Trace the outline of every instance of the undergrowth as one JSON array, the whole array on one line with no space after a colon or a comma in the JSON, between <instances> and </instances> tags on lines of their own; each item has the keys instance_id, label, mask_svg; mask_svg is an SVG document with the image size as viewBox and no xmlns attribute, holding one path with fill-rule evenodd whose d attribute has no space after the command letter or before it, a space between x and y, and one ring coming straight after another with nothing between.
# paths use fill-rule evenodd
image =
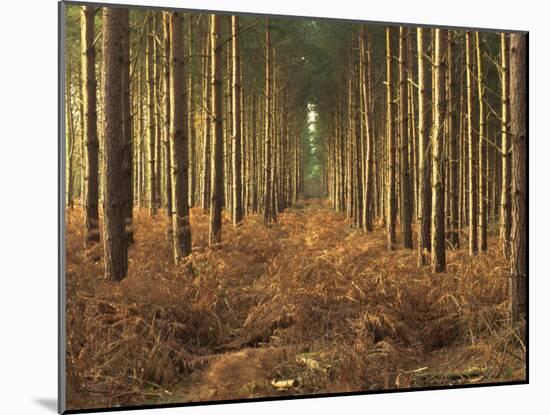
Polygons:
<instances>
[{"instance_id":1,"label":"undergrowth","mask_svg":"<svg viewBox=\"0 0 550 415\"><path fill-rule=\"evenodd\" d=\"M119 284L102 280L103 258L85 253L82 212L76 208L67 215L67 371L69 408L225 399L383 389L520 380L525 379L525 350L522 329L512 329L509 324L508 301L508 261L499 254L496 240L490 240L489 251L472 258L462 249L447 251L447 273L435 274L417 264L416 252L403 249L386 252L384 230L378 227L371 235L348 228L343 217L314 202L311 206L282 213L278 223L266 228L258 215L250 215L237 229L224 219L223 244L215 249L207 248L208 217L196 208L192 210L193 253L188 263L174 267L166 231L170 222L162 212L152 219L147 211L134 211L135 244L129 250L129 276Z\"/></svg>"}]
</instances>

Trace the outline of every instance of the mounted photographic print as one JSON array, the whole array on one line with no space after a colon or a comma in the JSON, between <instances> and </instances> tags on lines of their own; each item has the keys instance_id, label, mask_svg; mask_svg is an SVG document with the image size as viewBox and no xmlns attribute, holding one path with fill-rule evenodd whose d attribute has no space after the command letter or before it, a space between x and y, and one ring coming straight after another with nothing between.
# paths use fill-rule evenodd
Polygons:
<instances>
[{"instance_id":1,"label":"mounted photographic print","mask_svg":"<svg viewBox=\"0 0 550 415\"><path fill-rule=\"evenodd\" d=\"M527 383L528 223L527 191L528 109L528 32L351 21L334 19L126 6L66 1L60 5L60 209L60 338L59 411L64 412L192 405L208 403L376 393L473 386Z\"/></svg>"}]
</instances>

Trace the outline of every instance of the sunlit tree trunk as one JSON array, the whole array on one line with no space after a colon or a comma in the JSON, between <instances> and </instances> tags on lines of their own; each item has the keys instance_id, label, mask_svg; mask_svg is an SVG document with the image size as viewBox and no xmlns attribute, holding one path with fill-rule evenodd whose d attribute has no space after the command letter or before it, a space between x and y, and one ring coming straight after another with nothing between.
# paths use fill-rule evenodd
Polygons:
<instances>
[{"instance_id":1,"label":"sunlit tree trunk","mask_svg":"<svg viewBox=\"0 0 550 415\"><path fill-rule=\"evenodd\" d=\"M459 159L459 141L456 128L457 115L455 70L454 55L454 39L453 32L449 30L448 35L449 35L447 51L447 82L448 88L447 92L448 100L448 111L447 122L449 145L449 176L447 181L449 189L450 220L449 239L450 245L456 250L459 246L459 235L458 231L459 227L458 207L459 201Z\"/></svg>"},{"instance_id":2,"label":"sunlit tree trunk","mask_svg":"<svg viewBox=\"0 0 550 415\"><path fill-rule=\"evenodd\" d=\"M271 136L272 125L271 113L272 103L271 88L272 76L271 61L272 57L271 50L270 27L269 19L265 19L265 24L265 107L265 121L264 164L264 187L265 185L264 193L263 214L264 224L267 224L270 220L272 216L271 212L272 180L271 169Z\"/></svg>"},{"instance_id":3,"label":"sunlit tree trunk","mask_svg":"<svg viewBox=\"0 0 550 415\"><path fill-rule=\"evenodd\" d=\"M84 127L86 142L86 187L85 216L86 234L85 243L88 250L93 244L99 242L99 211L98 207L99 189L99 175L98 156L99 144L97 126L96 90L97 86L95 71L95 64L94 25L95 8L86 6L81 8L81 37L82 71L82 87L84 114Z\"/></svg>"},{"instance_id":4,"label":"sunlit tree trunk","mask_svg":"<svg viewBox=\"0 0 550 415\"><path fill-rule=\"evenodd\" d=\"M408 93L408 82L406 70L407 64L407 29L401 26L399 29L399 111L401 150L400 176L401 192L401 206L400 210L403 241L404 247L411 249L413 248L412 237L412 229L411 225L412 219L412 203L411 180L409 164L409 143L408 106L409 102Z\"/></svg>"},{"instance_id":5,"label":"sunlit tree trunk","mask_svg":"<svg viewBox=\"0 0 550 415\"><path fill-rule=\"evenodd\" d=\"M212 156L210 212L209 233L209 243L211 246L221 243L222 219L223 191L224 176L223 175L223 156L222 93L222 42L220 38L220 16L212 14L210 18L211 72L211 95L212 125Z\"/></svg>"},{"instance_id":6,"label":"sunlit tree trunk","mask_svg":"<svg viewBox=\"0 0 550 415\"><path fill-rule=\"evenodd\" d=\"M526 312L527 290L527 231L528 227L527 218L527 137L527 36L519 34L510 34L510 129L512 160L512 205L511 214L512 218L511 235L511 277L510 292L512 321L515 325L522 320Z\"/></svg>"},{"instance_id":7,"label":"sunlit tree trunk","mask_svg":"<svg viewBox=\"0 0 550 415\"><path fill-rule=\"evenodd\" d=\"M204 116L203 121L204 125L203 146L203 167L201 203L203 211L205 211L210 207L211 184L211 167L210 163L211 157L211 129L212 125L211 112L211 59L211 37L210 33L207 33L205 45L203 72L204 83L203 84L203 94L204 100L203 104L204 108Z\"/></svg>"},{"instance_id":8,"label":"sunlit tree trunk","mask_svg":"<svg viewBox=\"0 0 550 415\"><path fill-rule=\"evenodd\" d=\"M184 56L183 31L183 13L171 12L170 17L170 38L174 40L170 45L170 132L172 183L172 227L174 260L176 264L191 253L191 229L189 215L188 193L189 189L188 158L187 97Z\"/></svg>"},{"instance_id":9,"label":"sunlit tree trunk","mask_svg":"<svg viewBox=\"0 0 550 415\"><path fill-rule=\"evenodd\" d=\"M487 251L487 192L486 173L484 170L486 166L486 149L485 136L486 132L484 92L485 88L482 61L482 55L480 41L480 36L479 32L475 32L475 37L477 64L477 81L479 106L479 129L478 134L479 138L478 151L478 177L479 185L478 200L479 204L478 211L478 224L479 228L478 235L479 239L478 246L480 251Z\"/></svg>"},{"instance_id":10,"label":"sunlit tree trunk","mask_svg":"<svg viewBox=\"0 0 550 415\"><path fill-rule=\"evenodd\" d=\"M505 33L501 33L500 38L501 78L501 145L502 161L500 217L500 244L504 256L508 257L510 253L511 210L511 158L509 132L509 67L508 63L509 57L508 37Z\"/></svg>"},{"instance_id":11,"label":"sunlit tree trunk","mask_svg":"<svg viewBox=\"0 0 550 415\"><path fill-rule=\"evenodd\" d=\"M475 159L476 155L476 142L474 137L473 114L474 110L473 95L474 81L471 32L466 32L466 77L467 99L467 127L468 149L468 190L469 196L468 200L469 246L469 251L470 255L476 255L478 250L477 217L477 180Z\"/></svg>"},{"instance_id":12,"label":"sunlit tree trunk","mask_svg":"<svg viewBox=\"0 0 550 415\"><path fill-rule=\"evenodd\" d=\"M171 72L170 68L172 64L170 60L171 46L171 30L170 23L171 17L169 13L165 12L163 15L164 51L165 61L163 66L164 96L164 141L165 175L166 179L165 186L167 196L168 194L166 208L167 216L172 218L172 182L171 159L171 141L170 137L171 115L171 106L170 101L171 87L170 83L171 76Z\"/></svg>"},{"instance_id":13,"label":"sunlit tree trunk","mask_svg":"<svg viewBox=\"0 0 550 415\"><path fill-rule=\"evenodd\" d=\"M231 16L232 40L232 128L232 162L233 172L232 176L233 206L232 219L234 225L238 225L242 220L243 215L242 202L242 187L241 144L241 86L239 36L239 16Z\"/></svg>"},{"instance_id":14,"label":"sunlit tree trunk","mask_svg":"<svg viewBox=\"0 0 550 415\"><path fill-rule=\"evenodd\" d=\"M442 272L446 269L445 246L445 236L444 183L443 178L445 165L444 162L444 124L446 108L445 83L445 56L447 37L447 30L435 29L434 74L435 83L433 86L433 98L435 107L432 140L432 240L431 264L433 272Z\"/></svg>"},{"instance_id":15,"label":"sunlit tree trunk","mask_svg":"<svg viewBox=\"0 0 550 415\"><path fill-rule=\"evenodd\" d=\"M156 186L155 161L155 143L156 137L155 114L155 92L154 61L155 60L154 49L153 23L154 19L154 15L150 15L148 23L148 28L146 48L146 72L147 94L147 101L148 149L148 198L150 213L154 216L157 212L156 197L157 193Z\"/></svg>"},{"instance_id":16,"label":"sunlit tree trunk","mask_svg":"<svg viewBox=\"0 0 550 415\"><path fill-rule=\"evenodd\" d=\"M418 191L419 219L418 244L419 260L420 265L426 265L426 252L430 250L431 246L430 233L430 201L429 192L430 182L429 178L428 135L426 119L427 106L426 87L426 71L424 43L424 29L417 28L418 77L418 175L419 187Z\"/></svg>"},{"instance_id":17,"label":"sunlit tree trunk","mask_svg":"<svg viewBox=\"0 0 550 415\"><path fill-rule=\"evenodd\" d=\"M65 100L66 108L65 112L66 120L65 118L66 136L66 160L67 164L66 169L66 203L69 208L72 209L74 205L73 200L73 185L74 181L73 166L75 143L76 137L73 119L73 112L71 88L71 68L69 56L67 54L66 59L67 65L65 77L66 78L65 87L66 91Z\"/></svg>"},{"instance_id":18,"label":"sunlit tree trunk","mask_svg":"<svg viewBox=\"0 0 550 415\"><path fill-rule=\"evenodd\" d=\"M370 42L368 38L367 30L365 25L362 26L361 47L363 76L362 91L364 106L364 120L366 139L365 183L364 220L365 230L371 232L373 229L373 214L372 210L373 206L374 183L373 166L373 142L372 119L373 118L371 100L370 70L371 58Z\"/></svg>"},{"instance_id":19,"label":"sunlit tree trunk","mask_svg":"<svg viewBox=\"0 0 550 415\"><path fill-rule=\"evenodd\" d=\"M387 188L387 194L386 198L387 202L386 224L387 242L387 247L389 251L395 249L396 237L396 187L395 183L396 179L395 168L395 140L393 124L394 120L392 85L393 72L392 69L392 50L391 46L392 38L392 29L387 26L385 31L386 35L386 121L387 125L386 129L387 143L387 176L386 180Z\"/></svg>"},{"instance_id":20,"label":"sunlit tree trunk","mask_svg":"<svg viewBox=\"0 0 550 415\"><path fill-rule=\"evenodd\" d=\"M126 277L128 268L127 246L125 232L125 222L124 197L120 191L123 180L123 172L122 168L123 160L122 150L124 142L122 124L122 91L123 33L122 29L124 11L120 8L103 7L103 103L104 115L103 130L105 143L104 148L105 176L104 187L104 247L105 279L112 281L120 281Z\"/></svg>"}]
</instances>

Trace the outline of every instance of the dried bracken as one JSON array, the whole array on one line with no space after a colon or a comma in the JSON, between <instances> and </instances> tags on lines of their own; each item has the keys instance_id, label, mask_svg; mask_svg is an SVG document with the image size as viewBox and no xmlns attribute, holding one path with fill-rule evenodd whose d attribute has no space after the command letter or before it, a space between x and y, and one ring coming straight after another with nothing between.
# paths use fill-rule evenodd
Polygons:
<instances>
[{"instance_id":1,"label":"dried bracken","mask_svg":"<svg viewBox=\"0 0 550 415\"><path fill-rule=\"evenodd\" d=\"M170 222L161 212L153 219L145 212L135 211L135 244L130 248L128 277L119 284L103 281L102 262L85 256L83 215L77 208L69 214L67 234L67 334L68 408L275 396L305 393L320 393L518 380L525 379L525 347L519 332L510 328L507 292L509 263L500 254L497 240L490 235L488 252L471 258L465 250L448 251L447 272L438 274L417 265L416 251L406 250L387 251L384 231L379 227L370 235L350 229L342 216L322 207L319 202L312 202L303 209L289 210L280 216L279 221L266 229L259 215L248 216L240 227L224 226L223 249L208 249L208 217L195 208L192 212L193 251L187 262L173 265L171 241L165 236Z\"/></svg>"}]
</instances>

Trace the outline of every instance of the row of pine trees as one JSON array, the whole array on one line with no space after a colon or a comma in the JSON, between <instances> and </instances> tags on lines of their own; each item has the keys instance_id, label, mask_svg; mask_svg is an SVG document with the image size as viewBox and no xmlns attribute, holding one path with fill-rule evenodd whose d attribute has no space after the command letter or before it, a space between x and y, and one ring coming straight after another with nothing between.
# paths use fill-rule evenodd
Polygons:
<instances>
[{"instance_id":1,"label":"row of pine trees","mask_svg":"<svg viewBox=\"0 0 550 415\"><path fill-rule=\"evenodd\" d=\"M511 259L511 280L512 318L518 322L526 303L526 57L526 36L521 34L492 34L470 31L399 27L385 27L385 59L374 62L372 40L367 26L362 26L350 36L347 68L328 112L320 115L329 119L324 161L324 188L336 210L345 212L351 225L371 232L375 221L385 224L388 250L396 250L398 226L402 246L410 250L416 245L420 265L426 265L430 260L433 273L446 271L446 249L458 249L462 238L472 256L488 249L488 235L493 223L498 226L501 253ZM498 55L493 57L487 40L499 41ZM417 227L416 238L413 231L415 223ZM492 79L490 69L496 72Z\"/></svg>"},{"instance_id":2,"label":"row of pine trees","mask_svg":"<svg viewBox=\"0 0 550 415\"><path fill-rule=\"evenodd\" d=\"M154 217L162 207L173 222L168 232L173 240L173 256L176 264L191 253L192 241L189 208L196 205L209 213L209 244L214 247L222 241L222 208L229 210L234 225L238 226L247 213L262 213L266 225L277 220L278 213L294 203L303 189L303 174L300 118L304 119L305 105L298 105L282 58L276 58L268 18L260 44L264 52L264 72L244 79L239 37L252 27L240 27L239 16L199 15L152 11L134 14L131 29L128 9L79 7L80 35L80 70L76 70L68 54L66 67L67 203L70 208L80 199L85 210L86 249L92 252L98 247L102 231L106 279L119 282L127 275L128 249L134 241L132 221L134 207L147 208ZM99 205L104 213L104 226L100 232Z\"/></svg>"},{"instance_id":3,"label":"row of pine trees","mask_svg":"<svg viewBox=\"0 0 550 415\"><path fill-rule=\"evenodd\" d=\"M417 249L420 266L430 262L433 272L446 271L446 251L466 243L471 256L487 250L492 229L498 228L501 252L511 260L510 294L513 320L519 322L526 303L527 266L526 155L527 142L526 93L527 36L514 33L490 34L474 31L346 24L331 28L315 22L300 23L271 19L244 19L234 16L152 11L130 12L123 8L78 6L80 49L77 56L66 54L67 206L81 202L85 210L86 249L92 251L103 241L106 279L118 282L127 276L128 250L134 240L132 221L135 207L148 209L153 217L163 208L169 216L174 263L178 264L192 252L190 207L199 207L209 214L209 245L218 246L222 240L222 209L226 210L237 227L248 214L262 213L265 225L277 220L278 213L295 203L304 189L304 132L311 107L318 111L320 129L314 132L322 143L322 189L336 211L344 212L350 224L371 233L377 224L385 226L389 251L398 248L398 235L404 248ZM343 55L333 41L345 37ZM100 205L104 218L100 231Z\"/></svg>"}]
</instances>

